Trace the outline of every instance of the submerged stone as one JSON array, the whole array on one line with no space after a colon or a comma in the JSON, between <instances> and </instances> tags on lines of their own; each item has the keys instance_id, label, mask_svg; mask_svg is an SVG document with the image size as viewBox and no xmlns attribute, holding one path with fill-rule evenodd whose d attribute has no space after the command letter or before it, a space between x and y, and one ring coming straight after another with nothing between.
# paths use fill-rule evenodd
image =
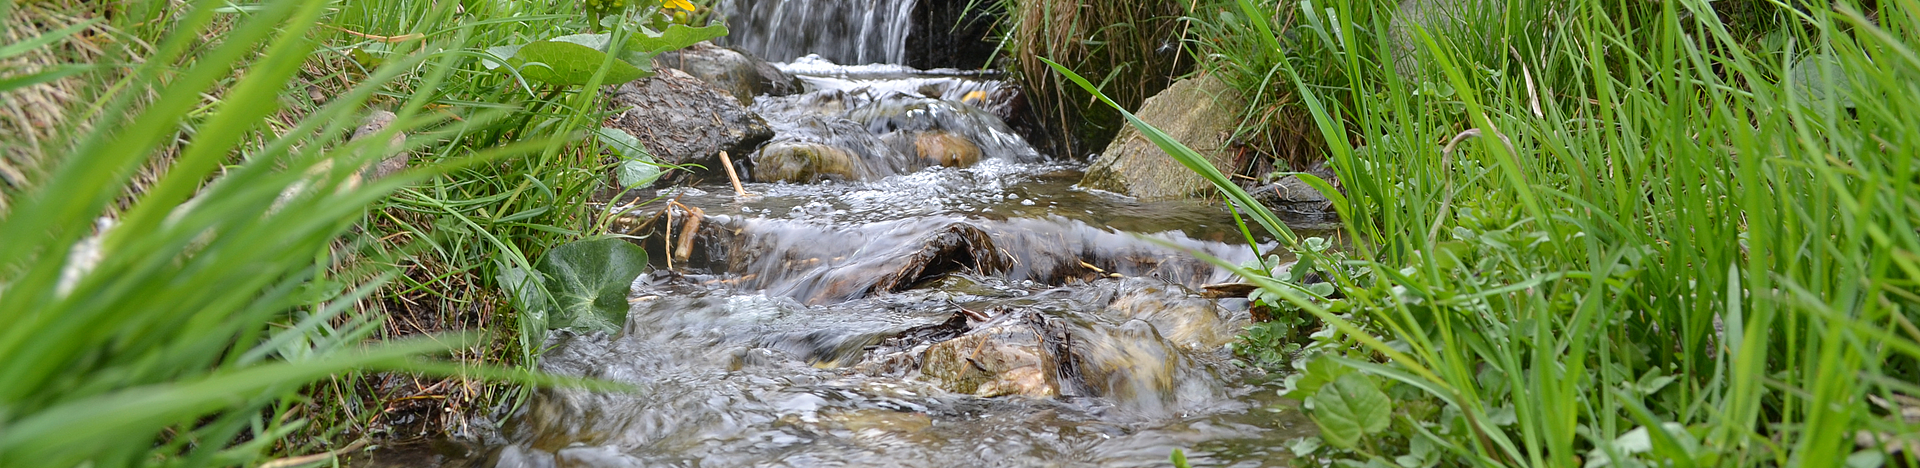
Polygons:
<instances>
[{"instance_id":1,"label":"submerged stone","mask_svg":"<svg viewBox=\"0 0 1920 468\"><path fill-rule=\"evenodd\" d=\"M984 397L1015 395L1031 397L1051 397L1060 395L1059 362L1047 348L1041 321L1031 315L1001 319L986 327L934 345L927 350L921 369L921 374L947 391Z\"/></svg>"},{"instance_id":2,"label":"submerged stone","mask_svg":"<svg viewBox=\"0 0 1920 468\"><path fill-rule=\"evenodd\" d=\"M929 164L945 167L970 167L981 159L981 149L971 141L951 133L940 131L917 133L914 138L914 147L918 156Z\"/></svg>"},{"instance_id":3,"label":"submerged stone","mask_svg":"<svg viewBox=\"0 0 1920 468\"><path fill-rule=\"evenodd\" d=\"M754 159L754 179L764 182L810 183L822 180L860 180L866 171L861 169L857 158L846 150L823 144L787 141L769 143L762 148Z\"/></svg>"},{"instance_id":4,"label":"submerged stone","mask_svg":"<svg viewBox=\"0 0 1920 468\"><path fill-rule=\"evenodd\" d=\"M1237 321L1230 319L1227 311L1219 306L1216 301L1204 298L1179 285L1138 278L1131 278L1118 281L1117 292L1102 314L1115 321L1141 320L1150 325L1165 340L1184 347L1199 350L1214 350L1232 342L1240 326L1246 325L1244 318Z\"/></svg>"}]
</instances>

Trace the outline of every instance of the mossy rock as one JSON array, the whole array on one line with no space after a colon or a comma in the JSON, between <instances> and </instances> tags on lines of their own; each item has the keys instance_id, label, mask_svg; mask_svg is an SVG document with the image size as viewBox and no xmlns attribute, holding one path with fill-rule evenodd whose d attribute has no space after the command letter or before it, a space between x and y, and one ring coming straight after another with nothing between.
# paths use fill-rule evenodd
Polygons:
<instances>
[{"instance_id":1,"label":"mossy rock","mask_svg":"<svg viewBox=\"0 0 1920 468\"><path fill-rule=\"evenodd\" d=\"M754 158L754 179L764 182L810 183L822 180L860 180L862 175L857 157L843 149L823 144L786 141L778 141L765 145Z\"/></svg>"}]
</instances>

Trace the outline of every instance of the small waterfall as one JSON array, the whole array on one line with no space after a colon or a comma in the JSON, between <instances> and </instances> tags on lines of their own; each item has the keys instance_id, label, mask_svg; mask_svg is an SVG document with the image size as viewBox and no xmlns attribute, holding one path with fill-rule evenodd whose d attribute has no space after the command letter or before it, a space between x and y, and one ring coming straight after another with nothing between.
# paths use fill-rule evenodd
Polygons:
<instances>
[{"instance_id":1,"label":"small waterfall","mask_svg":"<svg viewBox=\"0 0 1920 468\"><path fill-rule=\"evenodd\" d=\"M808 54L816 54L830 61L845 65L884 63L900 64L905 62L906 44L916 0L723 0L717 8L726 19L731 35L724 39L730 45L745 49L769 61L788 62Z\"/></svg>"}]
</instances>

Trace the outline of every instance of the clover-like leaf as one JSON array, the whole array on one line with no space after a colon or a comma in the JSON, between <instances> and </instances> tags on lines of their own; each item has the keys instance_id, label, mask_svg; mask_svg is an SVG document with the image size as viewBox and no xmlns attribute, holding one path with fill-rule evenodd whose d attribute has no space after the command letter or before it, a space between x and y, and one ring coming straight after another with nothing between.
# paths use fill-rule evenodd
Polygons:
<instances>
[{"instance_id":1,"label":"clover-like leaf","mask_svg":"<svg viewBox=\"0 0 1920 468\"><path fill-rule=\"evenodd\" d=\"M1378 433L1387 429L1393 402L1370 380L1357 372L1340 376L1330 384L1322 386L1309 400L1313 403L1313 418L1321 430L1321 437L1332 445L1343 448L1353 448L1364 435Z\"/></svg>"}]
</instances>

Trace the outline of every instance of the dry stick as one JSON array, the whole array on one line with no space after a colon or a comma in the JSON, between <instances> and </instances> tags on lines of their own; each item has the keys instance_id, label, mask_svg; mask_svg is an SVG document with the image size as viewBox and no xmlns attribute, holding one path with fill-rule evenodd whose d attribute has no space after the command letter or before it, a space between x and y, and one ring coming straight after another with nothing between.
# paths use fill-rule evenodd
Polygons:
<instances>
[{"instance_id":1,"label":"dry stick","mask_svg":"<svg viewBox=\"0 0 1920 468\"><path fill-rule=\"evenodd\" d=\"M742 185L736 173L733 165L727 152L721 151L719 154L720 159L728 175L737 197L745 197L748 195L744 190Z\"/></svg>"},{"instance_id":2,"label":"dry stick","mask_svg":"<svg viewBox=\"0 0 1920 468\"><path fill-rule=\"evenodd\" d=\"M397 36L387 36L375 35L329 25L321 25L351 35L374 41L386 43L397 43L424 38L425 36L418 33L414 33Z\"/></svg>"}]
</instances>

